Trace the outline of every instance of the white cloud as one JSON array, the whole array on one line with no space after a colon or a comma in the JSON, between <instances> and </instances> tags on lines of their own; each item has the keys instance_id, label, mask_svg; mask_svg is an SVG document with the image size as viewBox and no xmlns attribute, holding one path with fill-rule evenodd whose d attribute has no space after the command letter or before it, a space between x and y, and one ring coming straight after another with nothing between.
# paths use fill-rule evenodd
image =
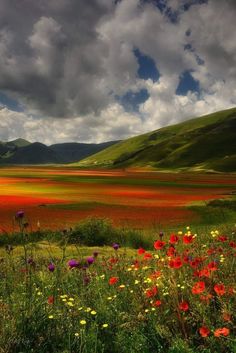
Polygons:
<instances>
[{"instance_id":1,"label":"white cloud","mask_svg":"<svg viewBox=\"0 0 236 353\"><path fill-rule=\"evenodd\" d=\"M56 0L35 2L25 0L26 8L18 7L18 12L6 0L2 0L0 18L0 58L0 90L19 100L26 107L24 113L17 113L5 108L0 110L0 138L5 140L21 136L33 141L37 140L47 143L67 141L90 142L99 142L122 138L148 131L192 117L231 107L236 105L236 52L235 29L236 5L234 0L210 0L205 4L196 4L191 6L188 11L184 11L182 0L166 0L167 3L179 16L176 22L171 22L151 1L142 3L138 0L123 0L116 5L111 0L91 0L87 2L80 0L72 0L70 7L66 0ZM144 104L140 105L140 114L125 112L123 107L116 102L115 96L124 94L128 91L138 92L141 88L146 88L150 97ZM138 63L134 53L134 48L151 57L155 62L161 76L158 82L140 79L137 75ZM176 95L180 74L189 69L193 77L198 80L201 89L199 95L189 92L184 96ZM4 18L8 18L8 26L4 26Z\"/></svg>"}]
</instances>

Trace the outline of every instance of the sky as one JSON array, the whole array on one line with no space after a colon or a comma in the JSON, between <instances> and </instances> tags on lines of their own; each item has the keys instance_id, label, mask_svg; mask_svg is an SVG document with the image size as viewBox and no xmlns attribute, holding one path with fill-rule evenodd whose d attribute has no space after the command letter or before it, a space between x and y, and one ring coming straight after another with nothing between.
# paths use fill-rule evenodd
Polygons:
<instances>
[{"instance_id":1,"label":"sky","mask_svg":"<svg viewBox=\"0 0 236 353\"><path fill-rule=\"evenodd\" d=\"M122 139L150 131L195 117L236 106L236 21L236 0L230 0L43 0L37 1L27 0L0 0L0 141L6 141L20 137L32 141L39 141L47 144L67 142L101 142Z\"/></svg>"}]
</instances>

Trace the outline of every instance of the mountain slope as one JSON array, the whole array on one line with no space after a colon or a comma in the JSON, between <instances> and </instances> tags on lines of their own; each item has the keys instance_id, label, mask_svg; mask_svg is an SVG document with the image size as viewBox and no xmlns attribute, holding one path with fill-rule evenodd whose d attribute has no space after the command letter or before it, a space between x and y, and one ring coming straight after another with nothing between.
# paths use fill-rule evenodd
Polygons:
<instances>
[{"instance_id":1,"label":"mountain slope","mask_svg":"<svg viewBox=\"0 0 236 353\"><path fill-rule=\"evenodd\" d=\"M79 162L77 165L83 167L148 167L162 169L172 169L189 168L194 169L198 168L207 169L213 169L219 171L236 171L236 108L222 111L201 117L189 120L182 123L167 127L142 135L127 139L98 153Z\"/></svg>"},{"instance_id":2,"label":"mountain slope","mask_svg":"<svg viewBox=\"0 0 236 353\"><path fill-rule=\"evenodd\" d=\"M69 163L73 162L78 161L116 143L117 142L109 142L98 144L69 143L58 144L47 146L39 142L31 143L25 140L21 139L16 140L4 143L0 143L0 164L49 164L51 163L56 164Z\"/></svg>"},{"instance_id":3,"label":"mountain slope","mask_svg":"<svg viewBox=\"0 0 236 353\"><path fill-rule=\"evenodd\" d=\"M60 159L61 163L68 163L78 161L98 152L112 145L117 142L111 141L107 142L98 144L75 143L69 143L55 144L50 146L50 148L60 156Z\"/></svg>"}]
</instances>

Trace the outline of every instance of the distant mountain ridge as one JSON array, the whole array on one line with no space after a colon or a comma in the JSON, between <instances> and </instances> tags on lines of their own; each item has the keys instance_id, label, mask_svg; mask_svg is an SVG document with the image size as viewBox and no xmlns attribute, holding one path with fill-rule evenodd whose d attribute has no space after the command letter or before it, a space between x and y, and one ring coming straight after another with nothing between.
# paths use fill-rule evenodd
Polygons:
<instances>
[{"instance_id":1,"label":"distant mountain ridge","mask_svg":"<svg viewBox=\"0 0 236 353\"><path fill-rule=\"evenodd\" d=\"M29 164L31 165L36 164L57 164L77 162L82 159L114 144L116 141L107 142L99 144L73 143L68 143L54 144L50 146L37 142L32 143L26 140L20 138L15 140L7 142L0 142L0 163L1 165L5 164L9 165L10 164L16 165Z\"/></svg>"},{"instance_id":2,"label":"distant mountain ridge","mask_svg":"<svg viewBox=\"0 0 236 353\"><path fill-rule=\"evenodd\" d=\"M236 108L221 111L201 117L188 120L178 124L162 128L142 135L136 136L120 142L75 164L80 167L89 168L111 168L142 167L161 170L209 170L227 172L236 172Z\"/></svg>"}]
</instances>

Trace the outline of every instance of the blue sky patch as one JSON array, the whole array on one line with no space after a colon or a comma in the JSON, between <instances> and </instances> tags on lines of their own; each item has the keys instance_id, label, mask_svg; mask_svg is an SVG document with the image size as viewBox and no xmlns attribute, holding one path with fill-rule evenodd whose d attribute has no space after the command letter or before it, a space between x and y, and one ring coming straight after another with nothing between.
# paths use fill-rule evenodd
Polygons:
<instances>
[{"instance_id":1,"label":"blue sky patch","mask_svg":"<svg viewBox=\"0 0 236 353\"><path fill-rule=\"evenodd\" d=\"M149 98L149 94L147 90L146 89L142 89L138 92L136 92L128 91L125 95L121 96L117 96L116 98L118 101L124 108L127 112L138 112L139 110L139 105L143 103Z\"/></svg>"},{"instance_id":2,"label":"blue sky patch","mask_svg":"<svg viewBox=\"0 0 236 353\"><path fill-rule=\"evenodd\" d=\"M19 112L22 112L24 110L22 106L15 100L9 97L5 94L1 92L0 93L0 105L1 105L5 106L11 110Z\"/></svg>"},{"instance_id":3,"label":"blue sky patch","mask_svg":"<svg viewBox=\"0 0 236 353\"><path fill-rule=\"evenodd\" d=\"M176 90L176 94L179 95L185 95L190 91L198 93L200 92L199 82L195 80L192 76L190 71L186 71L180 75L180 79L179 84Z\"/></svg>"},{"instance_id":4,"label":"blue sky patch","mask_svg":"<svg viewBox=\"0 0 236 353\"><path fill-rule=\"evenodd\" d=\"M156 67L154 60L150 57L146 55L143 54L139 49L135 49L134 52L135 55L138 61L139 66L138 73L138 77L145 80L150 79L154 80L152 81L155 82L159 80L160 74Z\"/></svg>"}]
</instances>

